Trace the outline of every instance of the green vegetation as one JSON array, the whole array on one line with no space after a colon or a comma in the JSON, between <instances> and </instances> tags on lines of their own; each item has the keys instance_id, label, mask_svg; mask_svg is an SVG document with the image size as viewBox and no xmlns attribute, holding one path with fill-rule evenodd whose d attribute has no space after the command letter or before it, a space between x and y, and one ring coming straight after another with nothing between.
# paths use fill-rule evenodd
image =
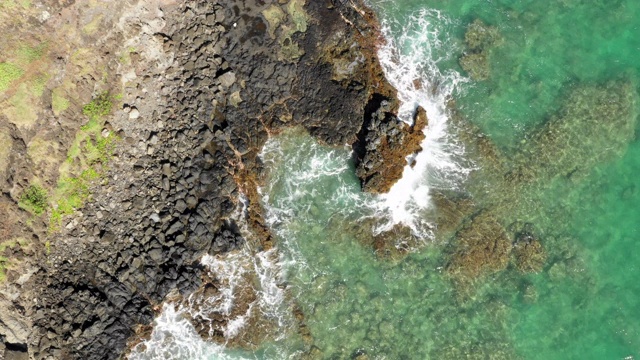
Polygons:
<instances>
[{"instance_id":1,"label":"green vegetation","mask_svg":"<svg viewBox=\"0 0 640 360\"><path fill-rule=\"evenodd\" d=\"M83 114L89 118L88 122L80 128L73 143L68 151L67 158L60 171L60 176L54 197L54 205L51 212L50 225L50 230L55 230L61 225L62 217L71 214L77 209L83 206L90 197L90 185L103 174L112 155L117 137L111 133L103 134L104 117L112 111L114 98L107 92L103 92L83 107Z\"/></svg>"},{"instance_id":2,"label":"green vegetation","mask_svg":"<svg viewBox=\"0 0 640 360\"><path fill-rule=\"evenodd\" d=\"M30 7L31 5L31 0L1 0L0 3L0 8L11 9L15 8L17 6L15 5L19 5L26 9Z\"/></svg>"},{"instance_id":3,"label":"green vegetation","mask_svg":"<svg viewBox=\"0 0 640 360\"><path fill-rule=\"evenodd\" d=\"M265 9L262 13L265 18L269 24L269 28L268 30L271 38L276 39L275 32L280 25L281 24L286 21L286 15L282 8L276 4L272 4L269 8Z\"/></svg>"},{"instance_id":4,"label":"green vegetation","mask_svg":"<svg viewBox=\"0 0 640 360\"><path fill-rule=\"evenodd\" d=\"M19 47L15 54L18 64L25 66L39 59L43 56L48 45L46 42L44 42L36 46L31 46L23 45Z\"/></svg>"},{"instance_id":5,"label":"green vegetation","mask_svg":"<svg viewBox=\"0 0 640 360\"><path fill-rule=\"evenodd\" d=\"M131 54L136 53L136 48L132 46L131 46L126 49L122 51L121 55L119 57L119 62L124 65L130 65L131 63Z\"/></svg>"},{"instance_id":6,"label":"green vegetation","mask_svg":"<svg viewBox=\"0 0 640 360\"><path fill-rule=\"evenodd\" d=\"M0 8L9 9L15 7L15 2L14 4L13 0L4 0L0 1Z\"/></svg>"},{"instance_id":7,"label":"green vegetation","mask_svg":"<svg viewBox=\"0 0 640 360\"><path fill-rule=\"evenodd\" d=\"M58 115L60 114L68 108L70 104L69 100L66 99L63 95L63 89L61 88L57 88L52 91L52 108L55 114Z\"/></svg>"},{"instance_id":8,"label":"green vegetation","mask_svg":"<svg viewBox=\"0 0 640 360\"><path fill-rule=\"evenodd\" d=\"M47 210L48 202L48 194L46 190L41 186L37 184L31 184L28 188L24 190L20 198L19 205L24 209L36 215L40 215Z\"/></svg>"},{"instance_id":9,"label":"green vegetation","mask_svg":"<svg viewBox=\"0 0 640 360\"><path fill-rule=\"evenodd\" d=\"M41 73L34 79L30 82L31 92L33 96L38 98L42 96L46 87L48 81L50 77L49 75L45 73Z\"/></svg>"},{"instance_id":10,"label":"green vegetation","mask_svg":"<svg viewBox=\"0 0 640 360\"><path fill-rule=\"evenodd\" d=\"M13 81L14 81L21 77L25 72L19 67L11 63L4 62L0 64L0 92L3 92L7 90Z\"/></svg>"},{"instance_id":11,"label":"green vegetation","mask_svg":"<svg viewBox=\"0 0 640 360\"><path fill-rule=\"evenodd\" d=\"M15 92L9 100L9 105L4 110L4 112L11 122L21 127L30 127L37 121L38 115L38 107L37 105L44 89L43 77L39 77L39 78L24 82L22 82L16 87Z\"/></svg>"},{"instance_id":12,"label":"green vegetation","mask_svg":"<svg viewBox=\"0 0 640 360\"><path fill-rule=\"evenodd\" d=\"M8 266L8 258L4 257L5 256L0 255L0 282L4 281L6 275L5 274L6 269Z\"/></svg>"},{"instance_id":13,"label":"green vegetation","mask_svg":"<svg viewBox=\"0 0 640 360\"><path fill-rule=\"evenodd\" d=\"M295 30L299 32L306 32L307 29L308 15L304 9L305 0L291 0L287 6L287 11L291 17L292 20L295 26Z\"/></svg>"},{"instance_id":14,"label":"green vegetation","mask_svg":"<svg viewBox=\"0 0 640 360\"><path fill-rule=\"evenodd\" d=\"M56 229L61 225L62 216L72 214L76 209L81 208L90 195L90 185L93 180L99 178L100 174L93 168L89 168L81 173L78 177L65 177L60 179L56 191L57 200L56 207L51 211L50 226L52 229Z\"/></svg>"},{"instance_id":15,"label":"green vegetation","mask_svg":"<svg viewBox=\"0 0 640 360\"><path fill-rule=\"evenodd\" d=\"M109 92L103 92L100 94L89 103L83 107L83 114L89 117L89 119L95 121L99 120L103 116L108 115L111 111L113 105L111 96L110 96Z\"/></svg>"},{"instance_id":16,"label":"green vegetation","mask_svg":"<svg viewBox=\"0 0 640 360\"><path fill-rule=\"evenodd\" d=\"M98 30L102 21L103 17L103 15L97 15L87 24L82 28L82 31L86 34L90 35L94 35Z\"/></svg>"}]
</instances>

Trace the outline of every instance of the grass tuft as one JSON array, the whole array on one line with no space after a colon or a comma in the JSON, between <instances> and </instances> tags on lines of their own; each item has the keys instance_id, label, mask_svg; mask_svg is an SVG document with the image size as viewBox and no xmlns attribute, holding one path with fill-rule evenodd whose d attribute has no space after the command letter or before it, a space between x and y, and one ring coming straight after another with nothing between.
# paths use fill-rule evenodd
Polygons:
<instances>
[{"instance_id":1,"label":"grass tuft","mask_svg":"<svg viewBox=\"0 0 640 360\"><path fill-rule=\"evenodd\" d=\"M48 206L48 194L46 190L39 185L35 184L31 184L22 194L19 201L19 205L26 210L38 216L45 212Z\"/></svg>"},{"instance_id":2,"label":"grass tuft","mask_svg":"<svg viewBox=\"0 0 640 360\"><path fill-rule=\"evenodd\" d=\"M97 122L102 117L109 114L113 106L112 99L109 92L103 92L83 107L83 114L89 117L90 121Z\"/></svg>"}]
</instances>

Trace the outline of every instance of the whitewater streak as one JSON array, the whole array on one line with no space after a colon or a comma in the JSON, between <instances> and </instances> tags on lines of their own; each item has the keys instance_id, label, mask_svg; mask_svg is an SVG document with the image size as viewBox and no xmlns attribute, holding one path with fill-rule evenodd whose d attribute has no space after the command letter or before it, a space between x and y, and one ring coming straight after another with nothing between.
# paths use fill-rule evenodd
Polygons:
<instances>
[{"instance_id":1,"label":"whitewater streak","mask_svg":"<svg viewBox=\"0 0 640 360\"><path fill-rule=\"evenodd\" d=\"M453 22L438 10L423 9L411 16L411 21L402 26L398 21L386 19L382 23L382 31L387 41L377 52L388 82L397 89L398 97L401 103L398 118L411 125L417 106L424 108L428 117L428 125L424 130L425 138L421 144L423 150L412 159L416 161L414 166L405 166L402 177L387 194L380 195L380 202L374 203L378 211L389 214L391 220L379 228L375 232L385 231L397 224L403 224L409 226L415 234L423 238L431 236L431 226L423 211L431 207L430 190L457 189L473 168L463 163L464 146L455 137L450 125L447 103L455 92L467 79L454 70L440 71L438 63L450 60L455 51L454 43L444 36L449 32L441 31ZM401 36L394 38L392 28L402 27Z\"/></svg>"}]
</instances>

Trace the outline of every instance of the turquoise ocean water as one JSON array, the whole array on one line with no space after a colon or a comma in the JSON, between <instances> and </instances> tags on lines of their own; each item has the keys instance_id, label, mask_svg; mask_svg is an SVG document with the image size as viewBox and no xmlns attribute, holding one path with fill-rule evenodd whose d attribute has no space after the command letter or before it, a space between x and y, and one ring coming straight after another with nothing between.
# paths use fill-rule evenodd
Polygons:
<instances>
[{"instance_id":1,"label":"turquoise ocean water","mask_svg":"<svg viewBox=\"0 0 640 360\"><path fill-rule=\"evenodd\" d=\"M506 268L461 285L446 270L451 240L426 231L407 245L413 252L401 259L379 259L361 239L371 236L381 222L407 219L423 225L433 223L438 210L428 193L416 192L428 201L408 204L407 213L396 217L388 206L390 200L361 193L349 149L322 147L302 131L293 129L271 139L261 155L268 169L267 184L261 189L271 228L276 235L281 271L276 281L288 294L280 301L301 307L310 336L305 339L294 329L281 329L283 336L253 352L232 353L217 346L204 344L173 311L163 314L162 324L171 324L173 333L151 345L170 349L155 358L191 359L239 358L406 359L640 359L640 145L636 132L640 66L640 2L631 0L369 0L383 21L389 41L388 53L381 52L389 76L410 108L419 104L427 109L433 133L422 174L408 174L433 191L447 191L471 197L479 209L490 209L511 237L516 224L529 223L548 255L539 273L521 273L511 261ZM470 24L480 19L493 37L479 48L471 48L464 38ZM461 66L461 57L479 52L485 77L473 79ZM479 133L488 137L498 160L488 159L475 142ZM421 79L425 90L412 89L412 76ZM181 348L182 355L168 356Z\"/></svg>"}]
</instances>

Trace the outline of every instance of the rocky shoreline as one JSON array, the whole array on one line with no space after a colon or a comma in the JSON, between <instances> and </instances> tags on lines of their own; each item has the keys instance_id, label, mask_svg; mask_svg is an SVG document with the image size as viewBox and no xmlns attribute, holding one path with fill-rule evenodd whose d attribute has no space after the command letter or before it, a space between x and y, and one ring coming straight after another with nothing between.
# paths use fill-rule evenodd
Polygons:
<instances>
[{"instance_id":1,"label":"rocky shoreline","mask_svg":"<svg viewBox=\"0 0 640 360\"><path fill-rule=\"evenodd\" d=\"M402 175L403 170L420 148L428 122L426 111L418 107L412 125L399 122L397 92L385 79L376 51L383 42L375 15L359 0L227 0L223 1L131 0L116 2L86 2L54 0L8 1L0 4L0 29L10 35L0 40L0 103L0 308L0 359L118 359L150 333L152 322L167 302L198 307L220 291L220 280L211 275L202 259L239 253L238 248L260 253L274 248L274 239L264 218L259 189L265 174L259 154L268 138L289 127L303 128L322 143L339 146L350 145L363 191L385 194ZM596 162L620 155L631 140L635 127L637 94L630 84L620 82L597 86L579 86L570 93L560 114L551 118L512 160L460 114L453 99L448 103L452 122L479 166L473 174L514 193L483 192L486 199L472 199L465 191L432 190L435 235L444 245L443 269L463 296L476 279L512 268L524 273L550 270L544 236L534 224L513 218L523 189L540 186L560 175L575 181ZM473 80L482 81L491 75L488 58L502 40L496 29L477 20L468 25L460 65ZM402 259L418 240L406 226L397 225L391 231L373 236L368 222L339 224L384 261ZM232 314L205 313L186 315L203 338L240 347L254 347L269 325L258 323L230 341L222 330ZM290 309L311 358L318 352L300 309ZM235 312L244 313L257 296L247 285ZM588 138L606 142L608 151L595 153ZM599 121L613 113L616 121ZM609 139L598 134L623 134Z\"/></svg>"},{"instance_id":2,"label":"rocky shoreline","mask_svg":"<svg viewBox=\"0 0 640 360\"><path fill-rule=\"evenodd\" d=\"M376 44L381 40L374 15L358 1L216 1L204 3L192 1L142 0L113 8L111 18L98 21L97 28L105 27L99 63L106 66L108 77L98 82L101 66L88 67L82 81L87 88L82 99L54 115L51 91L45 93L42 107L50 109L33 126L21 128L5 118L15 147L3 177L3 206L15 215L11 219L28 217L17 205L21 189L26 188L35 166L18 168L19 157L30 159L25 146L32 140L29 131L45 127L51 118L74 119L77 128L83 122L79 107L104 90L119 96L101 131L104 137L117 136L117 143L101 180L92 182L90 199L73 213L62 218L59 230L47 229L46 215L10 225L5 219L3 228L33 239L35 250L22 252L25 260L8 271L0 300L0 354L6 359L115 359L121 357L136 333L143 334L168 295L175 299L212 285L199 261L204 254L216 255L241 247L246 240L255 243L259 250L269 249L274 243L263 217L257 189L263 171L258 155L267 138L285 127L300 126L326 144L351 144L357 141L364 150L359 153L367 169L362 175L365 191L383 192L390 186L388 182L373 190L371 172L398 177L398 171L379 170L390 159L379 146L368 146L387 131L369 120L380 118L381 98L395 105L395 90L386 82L376 56ZM58 15L41 21L39 26L57 27L67 13L90 17L91 11L76 3L42 2L44 11ZM396 124L396 138L386 139L382 144L392 149L395 141L417 144L427 116L414 127ZM394 151L393 164L420 148L401 146ZM73 137L73 127L68 128L66 137L58 143L62 160ZM238 222L247 222L253 238L244 238L238 230ZM54 186L58 172L54 170L45 179L45 188ZM383 112L393 114L393 107Z\"/></svg>"}]
</instances>

